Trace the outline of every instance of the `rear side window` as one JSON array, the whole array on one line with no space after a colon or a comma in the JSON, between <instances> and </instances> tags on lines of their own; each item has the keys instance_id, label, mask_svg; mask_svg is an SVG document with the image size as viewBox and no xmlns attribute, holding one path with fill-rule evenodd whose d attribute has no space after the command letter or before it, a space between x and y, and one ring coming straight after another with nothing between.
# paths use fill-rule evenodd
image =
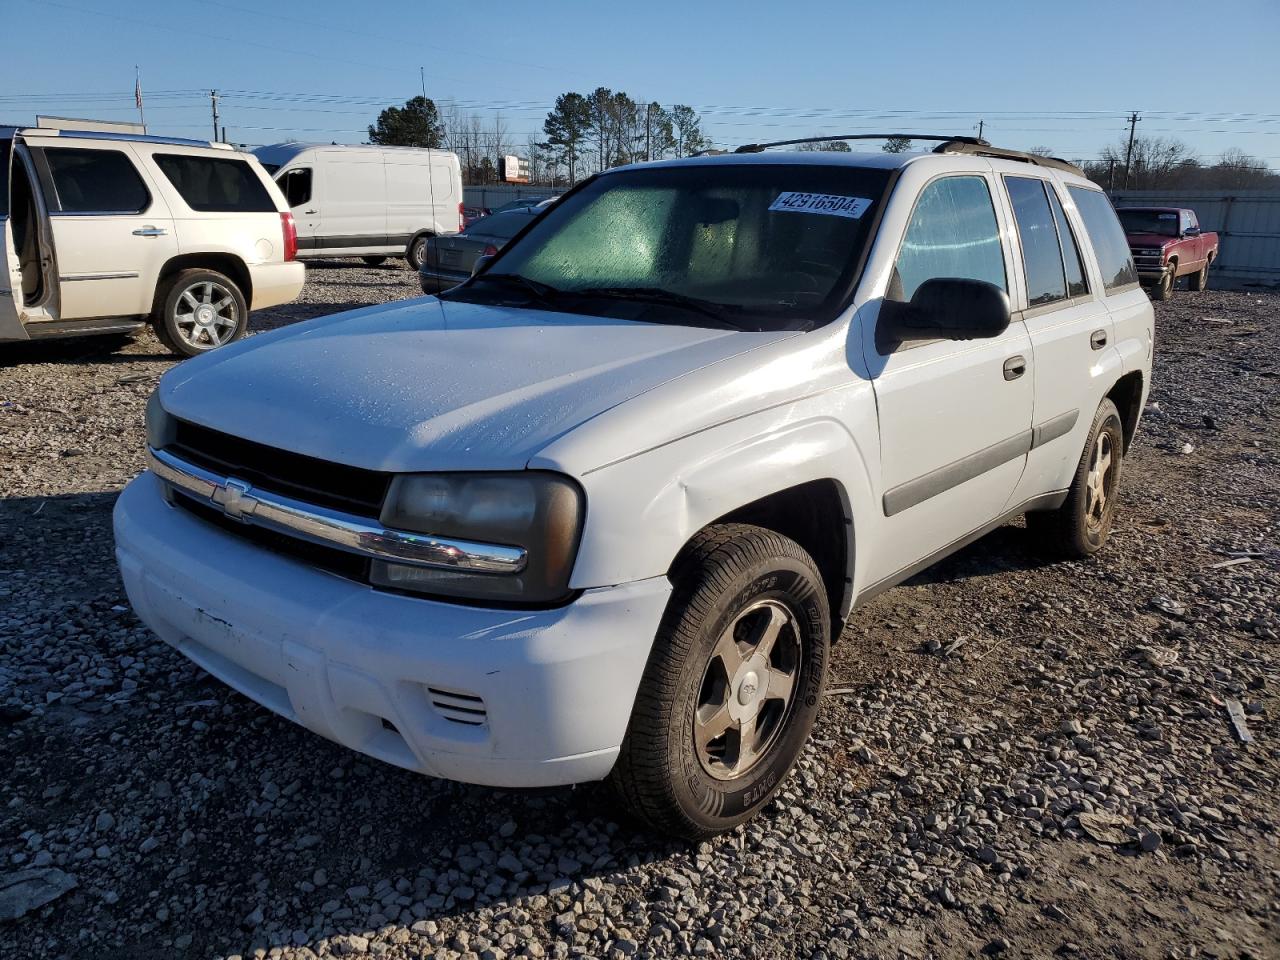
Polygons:
<instances>
[{"instance_id":1,"label":"rear side window","mask_svg":"<svg viewBox=\"0 0 1280 960\"><path fill-rule=\"evenodd\" d=\"M278 182L286 198L286 201L291 208L298 207L310 201L312 193L312 170L308 168L295 168L287 172Z\"/></svg>"},{"instance_id":2,"label":"rear side window","mask_svg":"<svg viewBox=\"0 0 1280 960\"><path fill-rule=\"evenodd\" d=\"M192 210L203 212L276 212L275 205L263 184L245 160L179 155L157 155L153 157L156 164Z\"/></svg>"},{"instance_id":3,"label":"rear side window","mask_svg":"<svg viewBox=\"0 0 1280 960\"><path fill-rule=\"evenodd\" d=\"M1011 201L1020 239L1027 286L1028 305L1033 308L1067 298L1062 256L1055 224L1042 181L1034 178L1006 177L1005 183Z\"/></svg>"},{"instance_id":4,"label":"rear side window","mask_svg":"<svg viewBox=\"0 0 1280 960\"><path fill-rule=\"evenodd\" d=\"M1109 291L1133 284L1138 281L1126 237L1110 201L1101 191L1070 185L1068 190L1080 213L1087 235L1096 255L1102 275L1104 287Z\"/></svg>"},{"instance_id":5,"label":"rear side window","mask_svg":"<svg viewBox=\"0 0 1280 960\"><path fill-rule=\"evenodd\" d=\"M59 211L69 213L140 213L150 205L150 195L140 175L126 154L117 150L62 148L46 148L44 152L57 195Z\"/></svg>"},{"instance_id":6,"label":"rear side window","mask_svg":"<svg viewBox=\"0 0 1280 960\"><path fill-rule=\"evenodd\" d=\"M954 278L983 280L1007 290L1004 260L993 203L986 180L976 176L952 176L933 181L925 187L918 199L900 249L889 294L892 300L909 301L921 284L932 278Z\"/></svg>"},{"instance_id":7,"label":"rear side window","mask_svg":"<svg viewBox=\"0 0 1280 960\"><path fill-rule=\"evenodd\" d=\"M1067 220L1054 186L1045 184L1061 244L1068 287L1068 296L1074 298L1088 293L1088 284L1085 278L1082 260L1073 232Z\"/></svg>"}]
</instances>

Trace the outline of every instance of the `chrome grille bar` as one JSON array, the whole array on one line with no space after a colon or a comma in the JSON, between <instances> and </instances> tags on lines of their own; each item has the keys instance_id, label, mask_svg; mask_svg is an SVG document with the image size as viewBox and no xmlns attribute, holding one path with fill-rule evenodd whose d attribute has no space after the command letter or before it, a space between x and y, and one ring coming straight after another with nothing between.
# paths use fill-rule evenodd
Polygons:
<instances>
[{"instance_id":1,"label":"chrome grille bar","mask_svg":"<svg viewBox=\"0 0 1280 960\"><path fill-rule=\"evenodd\" d=\"M232 518L319 545L386 562L477 573L514 574L524 569L527 561L526 551L519 547L474 542L386 528L375 521L317 506L254 488L238 479L217 475L167 452L148 447L148 466L161 480L186 494L219 510Z\"/></svg>"}]
</instances>

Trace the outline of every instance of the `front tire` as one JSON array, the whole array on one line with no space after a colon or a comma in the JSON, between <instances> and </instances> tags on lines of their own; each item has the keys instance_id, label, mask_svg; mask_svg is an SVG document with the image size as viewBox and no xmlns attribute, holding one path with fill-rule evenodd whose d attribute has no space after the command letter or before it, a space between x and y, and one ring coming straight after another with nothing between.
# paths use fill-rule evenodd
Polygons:
<instances>
[{"instance_id":1,"label":"front tire","mask_svg":"<svg viewBox=\"0 0 1280 960\"><path fill-rule=\"evenodd\" d=\"M241 338L247 329L248 309L245 298L236 283L222 273L198 268L179 271L171 280L167 289L157 295L152 321L158 339L172 352L188 357L197 356Z\"/></svg>"},{"instance_id":2,"label":"front tire","mask_svg":"<svg viewBox=\"0 0 1280 960\"><path fill-rule=\"evenodd\" d=\"M1150 296L1153 301L1163 301L1168 299L1171 295L1176 282L1175 267L1169 266L1153 286L1151 290Z\"/></svg>"},{"instance_id":3,"label":"front tire","mask_svg":"<svg viewBox=\"0 0 1280 960\"><path fill-rule=\"evenodd\" d=\"M1097 553L1105 544L1113 524L1122 474L1124 442L1123 429L1118 409L1110 399L1104 399L1098 409L1065 502L1055 510L1028 513L1026 517L1028 529L1046 553L1066 559L1082 559Z\"/></svg>"},{"instance_id":4,"label":"front tire","mask_svg":"<svg viewBox=\"0 0 1280 960\"><path fill-rule=\"evenodd\" d=\"M609 780L629 812L656 830L695 841L730 830L756 814L776 792L799 757L817 715L825 682L831 635L831 615L822 578L810 556L794 541L761 527L733 524L713 526L699 534L679 557L673 572L674 589L644 672L624 743Z\"/></svg>"},{"instance_id":5,"label":"front tire","mask_svg":"<svg viewBox=\"0 0 1280 960\"><path fill-rule=\"evenodd\" d=\"M389 258L386 256L362 256L360 259L366 264L372 267L378 266L384 263Z\"/></svg>"}]
</instances>

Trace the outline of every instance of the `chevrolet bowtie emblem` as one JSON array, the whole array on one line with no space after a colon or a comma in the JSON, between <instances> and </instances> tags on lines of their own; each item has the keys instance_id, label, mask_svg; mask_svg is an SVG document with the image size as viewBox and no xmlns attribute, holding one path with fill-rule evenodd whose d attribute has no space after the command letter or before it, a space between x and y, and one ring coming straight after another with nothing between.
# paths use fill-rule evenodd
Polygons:
<instances>
[{"instance_id":1,"label":"chevrolet bowtie emblem","mask_svg":"<svg viewBox=\"0 0 1280 960\"><path fill-rule=\"evenodd\" d=\"M235 479L228 479L214 490L212 501L220 506L226 516L236 519L241 519L253 513L260 501L250 495L250 485Z\"/></svg>"}]
</instances>

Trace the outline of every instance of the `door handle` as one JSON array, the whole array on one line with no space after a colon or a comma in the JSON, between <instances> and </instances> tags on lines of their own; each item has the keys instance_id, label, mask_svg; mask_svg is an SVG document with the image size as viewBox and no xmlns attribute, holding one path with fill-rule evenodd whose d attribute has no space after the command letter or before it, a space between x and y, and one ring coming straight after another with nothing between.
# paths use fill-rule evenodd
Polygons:
<instances>
[{"instance_id":1,"label":"door handle","mask_svg":"<svg viewBox=\"0 0 1280 960\"><path fill-rule=\"evenodd\" d=\"M304 214L311 215L318 213L318 210L314 209L307 209L309 210L304 210Z\"/></svg>"},{"instance_id":2,"label":"door handle","mask_svg":"<svg viewBox=\"0 0 1280 960\"><path fill-rule=\"evenodd\" d=\"M1007 359L1003 365L1003 376L1006 381L1014 380L1020 377L1026 372L1027 366L1025 358L1021 355L1016 355Z\"/></svg>"},{"instance_id":3,"label":"door handle","mask_svg":"<svg viewBox=\"0 0 1280 960\"><path fill-rule=\"evenodd\" d=\"M1107 345L1108 339L1107 334L1105 330L1097 330L1092 333L1090 337L1090 345L1092 350L1099 350L1103 348Z\"/></svg>"},{"instance_id":4,"label":"door handle","mask_svg":"<svg viewBox=\"0 0 1280 960\"><path fill-rule=\"evenodd\" d=\"M132 235L144 237L157 237L166 235L166 230L149 225L142 228L132 231Z\"/></svg>"}]
</instances>

